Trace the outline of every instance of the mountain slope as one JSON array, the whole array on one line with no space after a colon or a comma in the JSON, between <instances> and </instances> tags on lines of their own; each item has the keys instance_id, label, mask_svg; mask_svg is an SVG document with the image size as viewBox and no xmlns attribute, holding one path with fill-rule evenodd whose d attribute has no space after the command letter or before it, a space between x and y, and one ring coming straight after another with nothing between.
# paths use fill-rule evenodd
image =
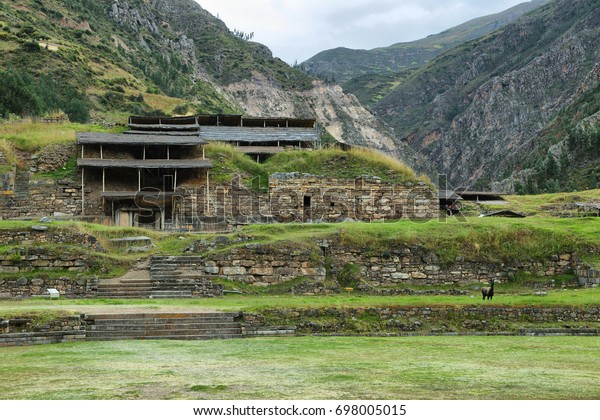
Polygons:
<instances>
[{"instance_id":1,"label":"mountain slope","mask_svg":"<svg viewBox=\"0 0 600 420\"><path fill-rule=\"evenodd\" d=\"M587 154L588 163L578 161L576 168L558 168L560 161L575 163L583 142L593 143L596 134L599 108L598 85L600 78L600 6L597 0L556 0L489 36L467 43L444 54L414 73L375 106L374 111L394 128L399 136L429 157L439 170L447 173L454 184L489 187L493 181L495 187L511 190L516 179L521 183L532 183L532 189L549 190L567 187L574 179L577 168L584 170L597 164L597 157Z\"/></svg>"},{"instance_id":2,"label":"mountain slope","mask_svg":"<svg viewBox=\"0 0 600 420\"><path fill-rule=\"evenodd\" d=\"M530 2L520 4L500 13L477 18L445 31L416 41L399 43L386 47L369 50L357 50L346 48L337 48L321 52L301 64L302 68L309 73L343 84L351 79L367 74L372 75L386 75L408 69L419 67L440 54L462 43L478 38L494 31L515 20L524 14L538 7L548 0L535 0Z\"/></svg>"},{"instance_id":3,"label":"mountain slope","mask_svg":"<svg viewBox=\"0 0 600 420\"><path fill-rule=\"evenodd\" d=\"M423 160L408 147L401 155L395 153L395 139L388 129L353 98L334 88L325 88L311 77L274 57L267 47L235 35L226 25L191 0L25 0L18 2L0 2L0 72L0 93L6 92L25 101L0 101L0 114L14 112L24 115L42 115L58 109L67 112L73 120L76 114L64 108L75 98L89 109L77 118L122 122L129 114L241 113L256 116L316 117L326 136L327 131L342 142L374 147L394 154L409 163ZM18 91L2 81L8 79L17 80ZM273 97L279 102L270 103Z\"/></svg>"}]
</instances>

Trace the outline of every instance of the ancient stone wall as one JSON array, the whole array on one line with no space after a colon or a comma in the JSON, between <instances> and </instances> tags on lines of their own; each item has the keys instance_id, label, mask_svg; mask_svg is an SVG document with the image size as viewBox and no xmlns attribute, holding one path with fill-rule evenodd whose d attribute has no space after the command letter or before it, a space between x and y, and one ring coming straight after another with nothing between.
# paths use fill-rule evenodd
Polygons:
<instances>
[{"instance_id":1,"label":"ancient stone wall","mask_svg":"<svg viewBox=\"0 0 600 420\"><path fill-rule=\"evenodd\" d=\"M0 279L0 298L24 298L40 296L49 296L48 289L55 289L59 291L61 297L78 298L91 297L95 297L97 293L98 278L94 276L85 276L75 279L69 277L49 278L39 277L35 278L19 277L17 273L10 278ZM75 266L65 266L61 268L68 270L78 268Z\"/></svg>"},{"instance_id":2,"label":"ancient stone wall","mask_svg":"<svg viewBox=\"0 0 600 420\"><path fill-rule=\"evenodd\" d=\"M392 220L407 218L432 218L439 215L438 200L431 188L423 183L416 184L408 183L404 185L383 182L379 177L363 176L352 180L332 178L307 174L289 173L273 174L269 179L269 193L272 212L277 220L283 222L329 221L333 222L348 219L367 221Z\"/></svg>"},{"instance_id":3,"label":"ancient stone wall","mask_svg":"<svg viewBox=\"0 0 600 420\"><path fill-rule=\"evenodd\" d=\"M44 243L63 244L77 244L77 246L100 252L105 252L105 250L95 237L91 235L54 229L50 229L45 231L27 230L4 230L0 231L0 242L4 245L32 245Z\"/></svg>"},{"instance_id":4,"label":"ancient stone wall","mask_svg":"<svg viewBox=\"0 0 600 420\"><path fill-rule=\"evenodd\" d=\"M317 282L325 280L326 274L324 263L324 258L316 246L280 243L267 245L257 244L249 244L222 252L213 253L206 257L203 269L207 277L220 277L257 286L262 286L282 283L300 277L307 277Z\"/></svg>"},{"instance_id":5,"label":"ancient stone wall","mask_svg":"<svg viewBox=\"0 0 600 420\"><path fill-rule=\"evenodd\" d=\"M71 316L53 320L41 326L36 326L32 319L0 319L0 347L11 346L17 346L43 344L51 344L81 340L86 339L86 326L81 316Z\"/></svg>"},{"instance_id":6,"label":"ancient stone wall","mask_svg":"<svg viewBox=\"0 0 600 420\"><path fill-rule=\"evenodd\" d=\"M483 304L463 307L358 307L303 308L263 310L257 314L244 314L245 322L251 326L271 324L295 327L296 332L312 334L396 334L496 334L525 335L535 334L530 328L542 327L546 324L562 325L561 331L556 334L599 335L600 307L506 307Z\"/></svg>"},{"instance_id":7,"label":"ancient stone wall","mask_svg":"<svg viewBox=\"0 0 600 420\"><path fill-rule=\"evenodd\" d=\"M600 270L592 268L588 265L584 264L578 264L576 270L577 277L580 285L586 287L598 287L600 284Z\"/></svg>"},{"instance_id":8,"label":"ancient stone wall","mask_svg":"<svg viewBox=\"0 0 600 420\"><path fill-rule=\"evenodd\" d=\"M453 285L462 286L479 282L488 282L492 279L499 281L505 281L511 279L520 271L529 272L539 277L550 276L571 273L576 269L578 262L575 254L566 254L555 256L543 262L523 261L516 261L509 264L501 263L484 263L476 261L468 261L463 257L459 257L453 262L449 264L442 264L437 255L418 246L411 246L407 245L377 253L366 253L363 249L344 246L334 242L322 241L321 246L331 257L331 274L338 275L351 266L355 266L360 272L360 277L372 287L395 287L403 284L436 286L447 285Z\"/></svg>"},{"instance_id":9,"label":"ancient stone wall","mask_svg":"<svg viewBox=\"0 0 600 420\"><path fill-rule=\"evenodd\" d=\"M73 216L81 215L82 205L81 186L80 181L75 181L68 179L58 180L41 179L28 182L27 189L15 190L13 195L0 195L0 219L51 216L57 213ZM85 202L86 214L102 214L101 202L90 197L92 191L86 187L85 192L86 198Z\"/></svg>"},{"instance_id":10,"label":"ancient stone wall","mask_svg":"<svg viewBox=\"0 0 600 420\"><path fill-rule=\"evenodd\" d=\"M86 253L85 251L78 248L71 247L67 249L30 246L14 248L4 254L0 254L0 272L9 272L16 273L37 270L63 269L70 271L84 271L90 268L93 264L93 257Z\"/></svg>"},{"instance_id":11,"label":"ancient stone wall","mask_svg":"<svg viewBox=\"0 0 600 420\"><path fill-rule=\"evenodd\" d=\"M545 261L517 261L510 263L487 263L475 261L468 261L461 257L450 263L442 263L437 255L419 246L404 245L395 249L376 252L340 244L340 240L320 240L302 244L281 242L273 244L248 244L221 251L208 252L215 247L205 241L200 241L188 251L195 253L207 253L203 265L199 269L208 277L220 277L255 285L276 284L299 277L305 277L317 282L323 282L327 278L342 283L344 272L352 271L363 288L402 288L407 286L465 286L475 283L488 283L491 279L502 282L512 279L520 272L528 272L539 277L549 277L565 274L574 274L581 266L576 255L571 253L553 256ZM575 279L573 284L563 286L578 286Z\"/></svg>"}]
</instances>

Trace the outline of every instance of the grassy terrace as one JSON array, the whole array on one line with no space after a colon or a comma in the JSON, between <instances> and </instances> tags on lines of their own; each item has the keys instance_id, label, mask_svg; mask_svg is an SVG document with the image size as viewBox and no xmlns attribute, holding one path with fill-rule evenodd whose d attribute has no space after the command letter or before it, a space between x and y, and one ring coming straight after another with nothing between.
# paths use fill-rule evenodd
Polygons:
<instances>
[{"instance_id":1,"label":"grassy terrace","mask_svg":"<svg viewBox=\"0 0 600 420\"><path fill-rule=\"evenodd\" d=\"M76 138L76 132L118 132L123 131L123 127L107 128L100 125L70 123L50 124L25 120L20 123L0 124L0 150L6 151L9 156L13 156L12 148L28 152L35 152L48 145L75 142Z\"/></svg>"},{"instance_id":2,"label":"grassy terrace","mask_svg":"<svg viewBox=\"0 0 600 420\"><path fill-rule=\"evenodd\" d=\"M385 223L291 224L250 225L228 235L235 236L242 235L250 242L262 243L287 242L304 242L317 238L337 238L344 244L361 247L367 252L378 252L408 244L418 244L437 253L442 262L452 262L458 256L489 262L499 262L525 258L539 261L564 252L577 252L583 260L589 259L594 260L600 253L600 218L577 218L565 219L536 217L523 219L478 218L419 221L405 220ZM175 233L151 231L133 228L120 228L82 223L54 222L49 225L51 229L82 232L95 236L108 251L107 256L125 262L150 254L124 254L123 246L109 242L113 238L144 235L151 237L157 247L151 254L176 255L182 254L186 247L198 239L215 237L213 234ZM0 221L0 230L12 230L29 229L36 221ZM14 247L5 245L0 247L0 251L7 251Z\"/></svg>"},{"instance_id":3,"label":"grassy terrace","mask_svg":"<svg viewBox=\"0 0 600 420\"><path fill-rule=\"evenodd\" d=\"M159 299L155 300L117 299L65 299L51 300L47 298L36 298L25 300L2 301L0 307L0 315L6 317L47 312L52 312L56 315L124 311L172 312L209 311L243 311L250 312L276 308L374 307L417 307L448 306L453 307L486 305L528 307L581 306L600 306L600 289L574 289L550 291L544 297L533 294L511 294L498 286L493 302L482 301L478 290L474 290L472 296L370 296L353 293L343 293L339 295L323 296L268 295L230 296L207 299Z\"/></svg>"}]
</instances>

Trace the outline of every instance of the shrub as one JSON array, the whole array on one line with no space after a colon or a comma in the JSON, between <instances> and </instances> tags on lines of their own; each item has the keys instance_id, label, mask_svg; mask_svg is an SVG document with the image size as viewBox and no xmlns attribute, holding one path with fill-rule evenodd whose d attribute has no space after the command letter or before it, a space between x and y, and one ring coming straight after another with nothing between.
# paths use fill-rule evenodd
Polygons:
<instances>
[{"instance_id":1,"label":"shrub","mask_svg":"<svg viewBox=\"0 0 600 420\"><path fill-rule=\"evenodd\" d=\"M360 268L358 265L351 263L346 263L343 267L338 274L337 277L338 284L342 287L353 288L359 285L361 280L360 274Z\"/></svg>"}]
</instances>

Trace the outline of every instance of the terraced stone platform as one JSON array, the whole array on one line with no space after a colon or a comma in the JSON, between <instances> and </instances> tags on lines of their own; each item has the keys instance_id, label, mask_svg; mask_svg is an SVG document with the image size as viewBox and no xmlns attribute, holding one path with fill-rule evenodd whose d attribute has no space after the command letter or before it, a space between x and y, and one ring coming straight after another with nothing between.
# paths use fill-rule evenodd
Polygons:
<instances>
[{"instance_id":1,"label":"terraced stone platform","mask_svg":"<svg viewBox=\"0 0 600 420\"><path fill-rule=\"evenodd\" d=\"M242 338L241 313L146 313L144 314L108 314L88 315L84 318L87 324L86 331L86 340L119 340L142 339L166 339L189 340Z\"/></svg>"},{"instance_id":2,"label":"terraced stone platform","mask_svg":"<svg viewBox=\"0 0 600 420\"><path fill-rule=\"evenodd\" d=\"M118 279L101 281L98 286L97 296L104 298L183 298L219 296L223 294L223 287L215 284L204 276L203 265L203 258L196 256L155 256L150 259L148 268L142 277L139 271L137 277L125 277Z\"/></svg>"}]
</instances>

